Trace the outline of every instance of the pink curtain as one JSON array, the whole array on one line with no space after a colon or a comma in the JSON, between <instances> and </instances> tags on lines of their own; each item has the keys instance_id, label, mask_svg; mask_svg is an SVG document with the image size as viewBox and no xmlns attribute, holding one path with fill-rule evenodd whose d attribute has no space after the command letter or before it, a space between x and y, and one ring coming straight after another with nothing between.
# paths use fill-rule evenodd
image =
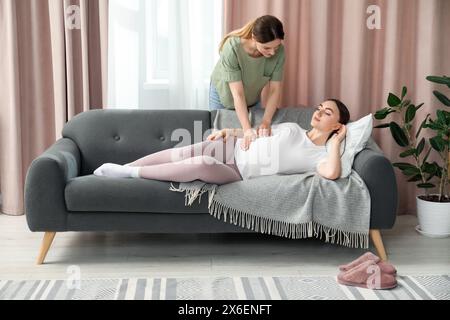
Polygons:
<instances>
[{"instance_id":1,"label":"pink curtain","mask_svg":"<svg viewBox=\"0 0 450 320\"><path fill-rule=\"evenodd\" d=\"M329 97L339 98L348 106L352 121L386 106L388 92L400 93L403 85L408 86L410 99L418 104L424 101L425 105L420 111L415 123L416 127L428 112L435 116L436 108L443 108L432 95L432 91L437 87L424 78L429 75L450 75L450 1L443 0L246 0L224 0L225 15L224 24L225 33L240 28L251 19L267 14L275 15L284 23L286 36L285 45L287 55L283 87L282 106L315 105ZM398 214L416 214L415 196L423 192L412 183L407 182L402 173L395 169L398 184L399 200ZM405 160L398 157L401 149L396 145L387 129L374 129L373 136L388 158L393 162ZM369 29L365 21L372 15L366 11L370 5L376 5L380 8L381 29Z\"/></svg>"},{"instance_id":2,"label":"pink curtain","mask_svg":"<svg viewBox=\"0 0 450 320\"><path fill-rule=\"evenodd\" d=\"M106 105L107 65L107 0L19 0L0 0L0 42L2 46L0 54L0 182L3 201L1 212L10 215L20 215L24 213L23 194L26 171L32 160L60 138L63 125L78 113L94 108L102 108ZM69 25L76 27L70 30Z\"/></svg>"}]
</instances>

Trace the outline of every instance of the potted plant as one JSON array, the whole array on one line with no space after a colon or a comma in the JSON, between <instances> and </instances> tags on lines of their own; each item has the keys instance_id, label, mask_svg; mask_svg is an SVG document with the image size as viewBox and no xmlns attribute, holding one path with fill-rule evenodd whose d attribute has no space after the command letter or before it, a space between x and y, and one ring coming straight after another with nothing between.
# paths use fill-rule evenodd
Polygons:
<instances>
[{"instance_id":1,"label":"potted plant","mask_svg":"<svg viewBox=\"0 0 450 320\"><path fill-rule=\"evenodd\" d=\"M433 121L428 113L417 129L413 129L412 123L423 103L416 105L406 98L407 88L403 86L401 97L390 92L387 100L388 106L377 111L374 116L377 120L383 120L392 113L400 114L400 123L393 121L375 126L374 128L389 128L395 142L403 149L399 156L411 161L392 163L408 178L408 182L417 182L417 187L424 190L424 194L416 196L417 212L419 224L416 228L422 234L432 237L445 237L450 235L450 198L448 188L449 182L450 156L449 152L450 144L450 112L442 109L436 110L436 117ZM450 77L428 76L426 80L450 87ZM433 91L434 95L445 107L450 107L450 98L438 91ZM439 155L440 161L428 162L429 156L432 151ZM431 130L433 136L427 140L422 135L427 130ZM429 189L438 187L438 193L430 194Z\"/></svg>"}]
</instances>

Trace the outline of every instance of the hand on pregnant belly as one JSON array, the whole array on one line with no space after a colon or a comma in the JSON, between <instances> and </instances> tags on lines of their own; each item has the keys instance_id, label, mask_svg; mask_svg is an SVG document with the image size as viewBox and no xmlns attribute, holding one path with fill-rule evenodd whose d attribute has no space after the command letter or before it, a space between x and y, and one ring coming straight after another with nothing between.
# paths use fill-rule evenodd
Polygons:
<instances>
[{"instance_id":1,"label":"hand on pregnant belly","mask_svg":"<svg viewBox=\"0 0 450 320\"><path fill-rule=\"evenodd\" d=\"M258 126L257 133L258 137L266 137L271 136L272 132L270 123L266 121L263 121L259 127Z\"/></svg>"},{"instance_id":2,"label":"hand on pregnant belly","mask_svg":"<svg viewBox=\"0 0 450 320\"><path fill-rule=\"evenodd\" d=\"M245 151L249 149L251 143L256 140L257 136L256 131L250 128L251 129L247 129L244 133L244 137L243 137L240 145L241 149Z\"/></svg>"}]
</instances>

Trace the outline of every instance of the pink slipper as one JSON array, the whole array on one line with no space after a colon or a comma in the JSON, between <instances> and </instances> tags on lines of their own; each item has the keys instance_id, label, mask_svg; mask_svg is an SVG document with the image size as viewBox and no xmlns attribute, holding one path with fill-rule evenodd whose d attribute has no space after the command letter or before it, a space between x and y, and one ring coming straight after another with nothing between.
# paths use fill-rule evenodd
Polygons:
<instances>
[{"instance_id":1,"label":"pink slipper","mask_svg":"<svg viewBox=\"0 0 450 320\"><path fill-rule=\"evenodd\" d=\"M367 252L361 256L348 264L339 266L339 270L342 271L348 271L362 263L366 261L371 260L378 264L378 265L383 273L387 273L389 274L396 275L397 271L393 265L387 262L383 261L376 255L371 252Z\"/></svg>"},{"instance_id":2,"label":"pink slipper","mask_svg":"<svg viewBox=\"0 0 450 320\"><path fill-rule=\"evenodd\" d=\"M379 262L381 259L377 256L371 252L367 252L362 255L348 264L339 266L339 270L342 271L347 271L360 264L366 261L371 260L377 262Z\"/></svg>"},{"instance_id":3,"label":"pink slipper","mask_svg":"<svg viewBox=\"0 0 450 320\"><path fill-rule=\"evenodd\" d=\"M396 276L397 275L397 271L395 267L391 264L387 262L383 261L380 261L376 264L380 267L381 271L381 272L392 275Z\"/></svg>"},{"instance_id":4,"label":"pink slipper","mask_svg":"<svg viewBox=\"0 0 450 320\"><path fill-rule=\"evenodd\" d=\"M338 283L344 285L350 286L354 286L371 289L380 290L395 288L397 286L397 282L395 278L392 274L383 273L379 268L377 271L377 264L372 260L368 260L346 272L341 272L337 277Z\"/></svg>"}]
</instances>

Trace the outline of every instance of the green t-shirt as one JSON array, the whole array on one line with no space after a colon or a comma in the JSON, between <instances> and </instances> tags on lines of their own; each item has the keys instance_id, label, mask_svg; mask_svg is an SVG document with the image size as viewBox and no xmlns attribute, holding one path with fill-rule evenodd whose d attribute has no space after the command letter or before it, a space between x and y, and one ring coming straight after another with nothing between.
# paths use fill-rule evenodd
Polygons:
<instances>
[{"instance_id":1,"label":"green t-shirt","mask_svg":"<svg viewBox=\"0 0 450 320\"><path fill-rule=\"evenodd\" d=\"M225 43L220 54L220 58L215 67L211 76L211 80L217 91L221 102L226 109L235 109L233 97L228 82L243 81L246 102L249 107L260 100L261 91L269 81L281 81L282 79L285 57L284 46L280 45L274 56L267 58L263 56L256 58L252 57L246 52L241 44L240 37L229 37Z\"/></svg>"}]
</instances>

